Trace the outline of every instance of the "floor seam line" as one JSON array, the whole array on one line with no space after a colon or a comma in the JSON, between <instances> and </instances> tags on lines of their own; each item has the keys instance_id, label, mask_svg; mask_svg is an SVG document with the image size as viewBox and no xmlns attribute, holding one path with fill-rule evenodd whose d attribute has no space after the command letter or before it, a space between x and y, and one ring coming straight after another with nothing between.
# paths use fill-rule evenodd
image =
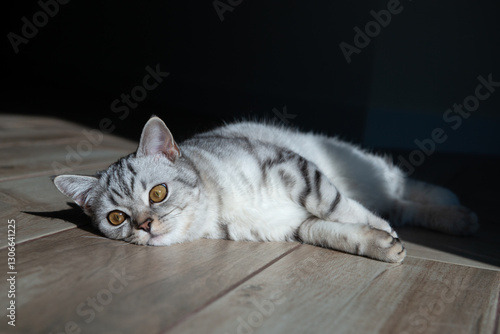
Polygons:
<instances>
[{"instance_id":1,"label":"floor seam line","mask_svg":"<svg viewBox=\"0 0 500 334\"><path fill-rule=\"evenodd\" d=\"M20 241L22 242L16 242L15 245L16 247L23 244L33 241L52 236L57 234L74 230L80 228L82 231L81 227L90 225L90 223L85 223L87 224L84 224L72 227L64 230L60 230L49 234L37 236L31 239ZM0 247L0 251L1 251L9 246L8 245L4 245L6 246Z\"/></svg>"},{"instance_id":2,"label":"floor seam line","mask_svg":"<svg viewBox=\"0 0 500 334\"><path fill-rule=\"evenodd\" d=\"M58 174L52 170L44 170L46 171L35 172L23 175L19 175L7 177L0 178L0 183L4 182L15 181L26 179L35 178L45 176L49 177ZM79 166L72 168L70 172L69 169L66 173L76 172L87 169L104 168L114 162L104 163L106 162L100 162L102 163L83 164Z\"/></svg>"},{"instance_id":3,"label":"floor seam line","mask_svg":"<svg viewBox=\"0 0 500 334\"><path fill-rule=\"evenodd\" d=\"M196 308L163 330L158 333L166 333L170 331L193 316L223 297L244 283L257 275L291 253L302 246L302 244L298 244L298 245L290 249L279 256L275 258L256 270L243 278L222 291L211 298L200 306Z\"/></svg>"},{"instance_id":4,"label":"floor seam line","mask_svg":"<svg viewBox=\"0 0 500 334\"><path fill-rule=\"evenodd\" d=\"M460 263L451 262L443 260L428 258L412 255L407 255L407 258L411 257L412 258L422 260L430 261L447 264L455 265L463 267L473 268L483 270L487 270L495 272L500 272L500 268L495 269L482 267L477 265L460 264Z\"/></svg>"}]
</instances>

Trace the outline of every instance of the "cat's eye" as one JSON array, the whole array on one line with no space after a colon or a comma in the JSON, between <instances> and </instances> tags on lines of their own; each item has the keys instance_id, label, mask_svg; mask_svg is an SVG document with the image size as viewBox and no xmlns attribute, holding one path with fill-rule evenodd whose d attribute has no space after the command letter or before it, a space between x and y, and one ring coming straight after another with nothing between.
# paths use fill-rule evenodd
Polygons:
<instances>
[{"instance_id":1,"label":"cat's eye","mask_svg":"<svg viewBox=\"0 0 500 334\"><path fill-rule=\"evenodd\" d=\"M113 211L108 214L108 220L111 224L116 226L121 224L126 220L127 216L126 214L121 211L117 210Z\"/></svg>"},{"instance_id":2,"label":"cat's eye","mask_svg":"<svg viewBox=\"0 0 500 334\"><path fill-rule=\"evenodd\" d=\"M167 196L168 192L167 188L165 184L159 184L152 188L149 194L149 198L152 203L158 203L164 200Z\"/></svg>"}]
</instances>

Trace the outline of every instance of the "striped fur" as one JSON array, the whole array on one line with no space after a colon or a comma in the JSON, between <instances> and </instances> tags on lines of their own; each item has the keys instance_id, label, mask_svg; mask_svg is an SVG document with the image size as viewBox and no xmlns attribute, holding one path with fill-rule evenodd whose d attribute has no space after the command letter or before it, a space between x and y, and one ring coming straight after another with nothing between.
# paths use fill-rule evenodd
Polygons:
<instances>
[{"instance_id":1,"label":"striped fur","mask_svg":"<svg viewBox=\"0 0 500 334\"><path fill-rule=\"evenodd\" d=\"M61 192L73 198L93 220L96 227L107 237L145 245L166 245L203 238L262 241L298 241L390 262L402 262L406 253L401 242L388 222L380 217L385 217L395 225L416 225L453 234L471 234L477 229L477 219L474 214L459 205L456 196L446 189L407 179L400 170L385 158L370 154L352 145L333 138L267 124L245 122L228 125L197 135L178 146L164 123L154 116L145 126L137 152L126 156L95 176L62 175L53 180ZM150 190L161 183L168 187L168 196L161 203L153 203L149 197ZM117 226L111 224L107 217L114 209L123 212L127 218L123 223Z\"/></svg>"}]
</instances>

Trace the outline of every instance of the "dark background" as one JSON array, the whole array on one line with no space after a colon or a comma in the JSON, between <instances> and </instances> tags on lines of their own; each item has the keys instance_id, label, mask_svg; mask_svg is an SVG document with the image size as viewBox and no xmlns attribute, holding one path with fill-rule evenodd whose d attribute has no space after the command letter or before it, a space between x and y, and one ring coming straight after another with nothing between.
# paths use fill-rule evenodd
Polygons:
<instances>
[{"instance_id":1,"label":"dark background","mask_svg":"<svg viewBox=\"0 0 500 334\"><path fill-rule=\"evenodd\" d=\"M387 9L388 1L327 2L323 1L219 1L231 9L224 12L222 21L211 1L166 1L132 2L114 1L98 2L73 0L66 4L59 4L58 12L15 52L8 38L9 32L22 36L23 16L33 23L33 16L42 9L37 1L10 2L2 12L4 24L2 79L4 84L0 97L2 112L53 115L97 128L103 118L109 118L115 127L114 133L137 141L143 124L153 114L160 115L180 140L194 132L242 117L259 117L276 118L296 127L334 134L372 149L407 154L418 148L414 141L430 138L433 128L443 128L447 135L447 141L435 145L436 152L467 157L495 157L499 156L500 89L480 104L479 108L455 130L443 121L444 111L473 94L480 76L492 75L494 81L500 81L500 9L497 0L467 1L404 0L400 4L400 13L392 16L390 21L348 64L339 46L342 41L354 45L355 27L364 30L367 22L375 20L370 12ZM142 83L148 65L153 68L158 64L160 70L171 74L126 116L113 111L111 103ZM289 118L282 117L285 106ZM433 153L425 161L432 161Z\"/></svg>"}]
</instances>

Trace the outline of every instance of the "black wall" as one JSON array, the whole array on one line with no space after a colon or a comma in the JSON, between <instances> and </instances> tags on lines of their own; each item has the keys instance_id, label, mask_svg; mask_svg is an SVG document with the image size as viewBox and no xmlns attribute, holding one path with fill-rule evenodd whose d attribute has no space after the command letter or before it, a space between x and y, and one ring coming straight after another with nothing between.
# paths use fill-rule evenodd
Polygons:
<instances>
[{"instance_id":1,"label":"black wall","mask_svg":"<svg viewBox=\"0 0 500 334\"><path fill-rule=\"evenodd\" d=\"M496 0L433 1L429 0L381 1L332 2L324 1L220 1L218 6L226 6L222 22L212 1L159 1L137 2L114 1L94 2L73 0L59 5L58 12L40 25L38 33L19 45L17 54L11 43L12 33L22 36L23 16L30 22L42 9L37 1L11 2L2 12L4 26L2 42L3 61L2 70L1 112L55 115L97 128L104 117L115 126L114 133L137 140L143 123L154 113L160 115L175 134L181 136L242 116L276 117L301 128L326 132L376 148L415 149L414 140L428 137L433 128L447 126L442 119L446 110L473 93L478 83L477 77L492 74L493 80L500 82L500 10ZM500 86L458 129L450 132L447 142L437 146L437 150L467 153L499 154ZM338 45L343 42L354 45L356 25L362 30L374 18L370 11L387 10L388 6L394 10L390 23L376 31L368 44L351 55L349 64ZM134 108L112 103L142 84L148 67L154 68L158 65L161 71L170 74Z\"/></svg>"}]
</instances>

